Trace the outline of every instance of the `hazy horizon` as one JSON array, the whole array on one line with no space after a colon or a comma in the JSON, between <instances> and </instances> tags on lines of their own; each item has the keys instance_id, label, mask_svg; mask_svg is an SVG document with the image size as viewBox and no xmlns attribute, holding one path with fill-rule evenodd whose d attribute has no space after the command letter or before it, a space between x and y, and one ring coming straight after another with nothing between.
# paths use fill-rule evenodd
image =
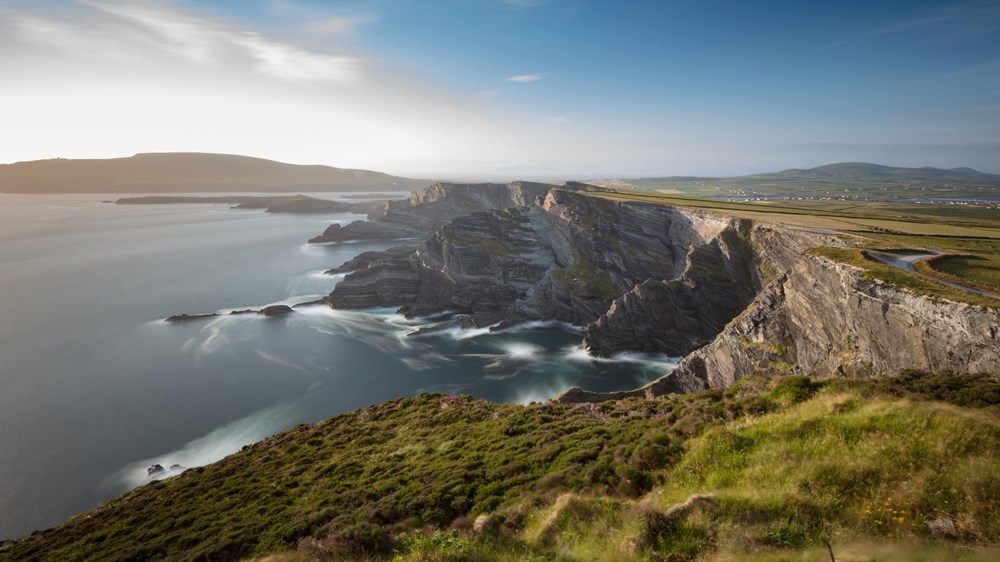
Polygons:
<instances>
[{"instance_id":1,"label":"hazy horizon","mask_svg":"<svg viewBox=\"0 0 1000 562\"><path fill-rule=\"evenodd\" d=\"M894 166L880 162L830 162L813 166L790 166L774 169L750 171L743 174L725 175L699 174L699 175L666 173L642 176L614 175L578 177L574 176L535 174L510 175L486 174L459 176L450 176L446 174L429 175L422 178L416 178L412 175L402 174L390 174L410 179L422 179L430 181L463 182L488 181L492 182L533 181L558 183L572 181L657 178L662 177L683 177L720 178L746 176L786 171L794 169L807 169L819 166L838 164L871 164L881 166ZM235 156L274 161L280 163L288 163L261 156L216 153L179 152L175 153L139 153L97 159L102 160L124 159L144 154L200 154L224 156ZM350 170L359 170L389 173L382 170L367 170L360 168L322 163L302 163L301 165L318 165ZM70 160L63 157L52 157L37 160L8 162L0 162L1 165L50 160ZM947 168L940 166L927 165L923 166L912 166L913 169L932 168L947 170L955 170L968 167L955 167ZM989 169L973 168L977 172L993 174L1000 173ZM905 168L910 166L899 166Z\"/></svg>"},{"instance_id":2,"label":"hazy horizon","mask_svg":"<svg viewBox=\"0 0 1000 562\"><path fill-rule=\"evenodd\" d=\"M904 167L970 167L996 174L1000 140L1000 6L991 1L858 3L634 2L625 7L595 1L529 0L447 0L442 2L277 0L238 2L194 0L11 0L0 7L0 61L11 78L0 85L6 135L0 143L0 163L61 158L110 158L148 152L205 152L246 155L291 163L366 169L402 176L459 179L652 177L670 175L732 176L843 162L865 162Z\"/></svg>"}]
</instances>

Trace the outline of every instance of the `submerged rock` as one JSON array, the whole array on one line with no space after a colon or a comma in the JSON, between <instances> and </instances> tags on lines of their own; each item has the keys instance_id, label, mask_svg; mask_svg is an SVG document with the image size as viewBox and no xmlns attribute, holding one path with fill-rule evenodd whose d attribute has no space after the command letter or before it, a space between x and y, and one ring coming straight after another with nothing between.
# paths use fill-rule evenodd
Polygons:
<instances>
[{"instance_id":1,"label":"submerged rock","mask_svg":"<svg viewBox=\"0 0 1000 562\"><path fill-rule=\"evenodd\" d=\"M250 315L262 315L268 317L275 317L285 315L294 312L293 308L287 305L270 305L261 309L248 309L232 311L228 313L229 316ZM178 323L208 319L223 316L223 314L217 313L207 313L203 314L182 314L168 317L164 321L172 323ZM313 302L301 303L296 306L322 303L324 301L311 301Z\"/></svg>"},{"instance_id":2,"label":"submerged rock","mask_svg":"<svg viewBox=\"0 0 1000 562\"><path fill-rule=\"evenodd\" d=\"M292 308L286 305L270 305L260 310L258 313L268 317L273 317L285 315L294 312Z\"/></svg>"},{"instance_id":3,"label":"submerged rock","mask_svg":"<svg viewBox=\"0 0 1000 562\"><path fill-rule=\"evenodd\" d=\"M153 477L165 473L166 471L162 465L158 464L154 464L147 468L147 477Z\"/></svg>"},{"instance_id":4,"label":"submerged rock","mask_svg":"<svg viewBox=\"0 0 1000 562\"><path fill-rule=\"evenodd\" d=\"M166 322L177 323L200 320L202 320L219 316L217 313L206 313L204 314L195 314L191 315L187 314L183 314L171 316L165 319Z\"/></svg>"}]
</instances>

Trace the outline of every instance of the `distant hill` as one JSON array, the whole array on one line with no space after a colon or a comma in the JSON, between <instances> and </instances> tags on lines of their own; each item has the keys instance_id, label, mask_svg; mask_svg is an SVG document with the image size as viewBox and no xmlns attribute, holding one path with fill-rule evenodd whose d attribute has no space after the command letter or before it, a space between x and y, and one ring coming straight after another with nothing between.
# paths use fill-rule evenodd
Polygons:
<instances>
[{"instance_id":1,"label":"distant hill","mask_svg":"<svg viewBox=\"0 0 1000 562\"><path fill-rule=\"evenodd\" d=\"M818 179L868 181L877 182L882 181L945 182L987 184L1000 185L1000 175L987 174L970 168L943 169L931 167L912 168L887 166L867 163L837 163L806 169L788 169L780 172L743 176L742 179L758 178L763 179ZM726 178L732 180L742 178Z\"/></svg>"},{"instance_id":2,"label":"distant hill","mask_svg":"<svg viewBox=\"0 0 1000 562\"><path fill-rule=\"evenodd\" d=\"M641 189L660 190L706 197L771 197L776 196L818 198L886 198L1000 197L1000 175L986 173L970 168L945 169L930 167L912 168L887 166L868 163L849 162L825 165L807 169L790 169L776 172L724 178L708 177L668 177L615 180Z\"/></svg>"},{"instance_id":3,"label":"distant hill","mask_svg":"<svg viewBox=\"0 0 1000 562\"><path fill-rule=\"evenodd\" d=\"M378 172L317 165L297 165L244 156L202 153L149 153L114 159L51 159L0 165L0 192L15 193L132 193L231 192L235 191L270 192L378 190L410 190L428 185L431 181L393 176Z\"/></svg>"},{"instance_id":4,"label":"distant hill","mask_svg":"<svg viewBox=\"0 0 1000 562\"><path fill-rule=\"evenodd\" d=\"M949 171L955 172L973 174L984 174L986 173L967 167L960 167L956 168L953 168Z\"/></svg>"}]
</instances>

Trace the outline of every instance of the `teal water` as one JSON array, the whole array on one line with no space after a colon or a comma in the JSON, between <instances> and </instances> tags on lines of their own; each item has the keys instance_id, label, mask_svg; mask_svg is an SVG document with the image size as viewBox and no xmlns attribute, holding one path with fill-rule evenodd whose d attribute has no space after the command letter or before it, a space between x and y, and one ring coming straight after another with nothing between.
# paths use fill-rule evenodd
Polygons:
<instances>
[{"instance_id":1,"label":"teal water","mask_svg":"<svg viewBox=\"0 0 1000 562\"><path fill-rule=\"evenodd\" d=\"M281 318L238 316L171 325L161 320L173 314L223 311L313 300L329 292L338 279L321 273L363 251L388 247L387 242L317 246L304 243L331 222L360 219L355 215L275 215L211 205L121 206L100 203L115 196L89 195L28 196L0 194L0 538L10 538L58 523L147 480L144 469L151 464L194 466L216 460L251 442L300 423L314 421L393 398L428 392L464 393L496 401L525 402L544 399L573 385L598 390L634 388L673 367L668 358L626 357L614 361L594 360L576 349L582 336L570 326L536 324L501 333L467 329L419 339L405 336L422 321L408 321L390 310L334 311L317 305Z\"/></svg>"}]
</instances>

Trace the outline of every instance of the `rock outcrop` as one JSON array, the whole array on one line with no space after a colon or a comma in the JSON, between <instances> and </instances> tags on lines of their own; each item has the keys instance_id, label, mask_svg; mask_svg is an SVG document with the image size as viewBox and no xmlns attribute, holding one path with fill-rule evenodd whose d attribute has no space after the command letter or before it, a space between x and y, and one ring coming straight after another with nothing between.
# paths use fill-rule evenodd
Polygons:
<instances>
[{"instance_id":1,"label":"rock outcrop","mask_svg":"<svg viewBox=\"0 0 1000 562\"><path fill-rule=\"evenodd\" d=\"M689 355L669 377L671 385L686 391L728 386L747 374L777 366L792 372L813 375L871 376L897 373L905 368L942 372L1000 372L1000 314L998 310L947 301L915 294L879 280L866 279L860 269L807 253L762 291L745 313L731 323L711 344Z\"/></svg>"},{"instance_id":2,"label":"rock outcrop","mask_svg":"<svg viewBox=\"0 0 1000 562\"><path fill-rule=\"evenodd\" d=\"M331 272L350 272L326 299L334 308L398 307L407 316L427 316L448 312L467 315L471 325L501 327L532 320L556 320L590 327L586 344L594 354L608 355L621 351L651 351L680 355L706 343L752 300L758 286L757 261L749 240L750 222L649 203L616 201L588 193L577 184L574 190L550 189L540 204L474 213L456 218L440 228L420 246L365 253ZM636 337L637 321L652 328L659 317L675 319L674 336Z\"/></svg>"},{"instance_id":3,"label":"rock outcrop","mask_svg":"<svg viewBox=\"0 0 1000 562\"><path fill-rule=\"evenodd\" d=\"M749 242L748 221L738 225L744 232L728 228L710 243L694 248L688 255L684 272L675 279L647 279L614 301L607 312L587 327L583 346L592 353L605 356L621 350L665 353L672 356L678 356L708 343L754 298L759 282L756 266L756 257Z\"/></svg>"},{"instance_id":4,"label":"rock outcrop","mask_svg":"<svg viewBox=\"0 0 1000 562\"><path fill-rule=\"evenodd\" d=\"M491 209L501 210L512 207L534 205L538 197L542 197L555 185L519 181L506 184L487 183L469 184L437 183L429 187L412 192L408 199L389 201L376 210L368 212L368 221L356 221L346 225L332 224L320 235L310 239L311 243L341 242L356 240L391 240L407 238L423 239L430 235L438 228L456 218L475 212Z\"/></svg>"},{"instance_id":5,"label":"rock outcrop","mask_svg":"<svg viewBox=\"0 0 1000 562\"><path fill-rule=\"evenodd\" d=\"M182 323L207 319L229 315L260 315L271 318L283 316L294 312L293 308L287 305L270 305L258 310L252 309L230 311L229 313L220 313L184 314L174 315L166 318L165 321L169 323ZM311 302L302 304L317 304Z\"/></svg>"}]
</instances>

